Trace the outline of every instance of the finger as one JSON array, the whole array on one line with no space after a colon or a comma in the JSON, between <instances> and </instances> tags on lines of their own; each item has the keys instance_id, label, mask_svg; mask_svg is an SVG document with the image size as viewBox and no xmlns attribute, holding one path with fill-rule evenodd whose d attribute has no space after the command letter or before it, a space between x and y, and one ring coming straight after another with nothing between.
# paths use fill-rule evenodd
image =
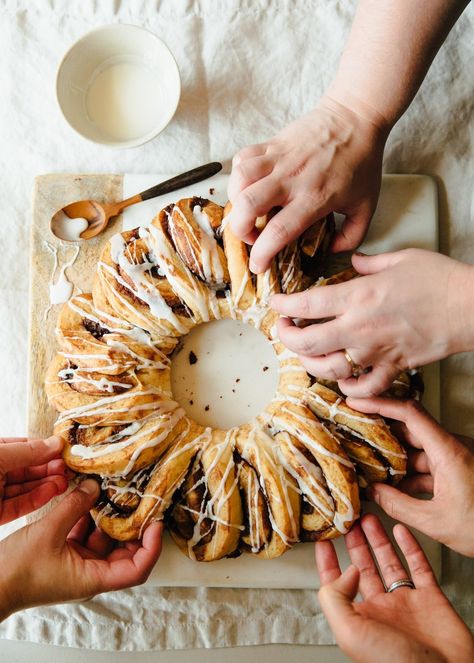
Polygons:
<instances>
[{"instance_id":1,"label":"finger","mask_svg":"<svg viewBox=\"0 0 474 663\"><path fill-rule=\"evenodd\" d=\"M27 493L5 500L2 505L0 524L5 524L32 512L47 504L53 497L65 491L59 490L56 482L45 481Z\"/></svg>"},{"instance_id":2,"label":"finger","mask_svg":"<svg viewBox=\"0 0 474 663\"><path fill-rule=\"evenodd\" d=\"M416 499L393 487L385 484L375 483L367 491L367 496L376 503L392 518L403 522L418 529L426 534L430 535L432 518L435 517L432 501Z\"/></svg>"},{"instance_id":3,"label":"finger","mask_svg":"<svg viewBox=\"0 0 474 663\"><path fill-rule=\"evenodd\" d=\"M357 378L353 377L339 381L339 388L349 397L368 398L381 393L390 387L395 377L401 370L388 364L381 364L373 367L371 371L363 374Z\"/></svg>"},{"instance_id":4,"label":"finger","mask_svg":"<svg viewBox=\"0 0 474 663\"><path fill-rule=\"evenodd\" d=\"M401 524L396 524L393 530L394 537L402 552L407 562L414 583L417 588L422 588L438 586L437 582L432 569L424 553L415 537L408 528Z\"/></svg>"},{"instance_id":5,"label":"finger","mask_svg":"<svg viewBox=\"0 0 474 663\"><path fill-rule=\"evenodd\" d=\"M350 647L351 632L356 631L363 622L363 618L357 613L354 607L353 602L357 593L359 580L359 573L356 567L351 565L337 579L330 583L325 585L319 590L318 597L323 611L336 638L341 647Z\"/></svg>"},{"instance_id":6,"label":"finger","mask_svg":"<svg viewBox=\"0 0 474 663\"><path fill-rule=\"evenodd\" d=\"M37 466L25 467L8 472L7 477L7 483L22 483L33 480L44 478L51 475L60 475L67 476L71 473L62 459L58 458Z\"/></svg>"},{"instance_id":7,"label":"finger","mask_svg":"<svg viewBox=\"0 0 474 663\"><path fill-rule=\"evenodd\" d=\"M300 200L294 199L286 205L282 194L281 203L273 203L279 205L284 205L282 210L275 214L263 229L252 248L250 255L251 268L254 273L262 273L268 268L272 259L277 253L302 234L308 228L331 211L327 206L319 207L303 206Z\"/></svg>"},{"instance_id":8,"label":"finger","mask_svg":"<svg viewBox=\"0 0 474 663\"><path fill-rule=\"evenodd\" d=\"M409 495L430 494L432 495L434 490L434 478L429 474L418 474L413 476L404 478L398 485L398 488Z\"/></svg>"},{"instance_id":9,"label":"finger","mask_svg":"<svg viewBox=\"0 0 474 663\"><path fill-rule=\"evenodd\" d=\"M372 210L366 210L346 216L341 226L334 237L331 247L331 252L336 253L346 251L350 251L358 247L362 242L367 232L370 222L372 214Z\"/></svg>"},{"instance_id":10,"label":"finger","mask_svg":"<svg viewBox=\"0 0 474 663\"><path fill-rule=\"evenodd\" d=\"M144 533L142 544L134 554L133 559L134 564L138 569L147 570L149 574L155 563L161 553L162 545L162 536L164 526L162 522L152 522L147 528Z\"/></svg>"},{"instance_id":11,"label":"finger","mask_svg":"<svg viewBox=\"0 0 474 663\"><path fill-rule=\"evenodd\" d=\"M116 556L116 551L121 549L123 555L118 559L101 563L100 586L95 591L106 591L120 589L136 585L145 582L159 557L161 552L163 523L154 521L145 531L141 545L134 554L129 550L123 548L115 550L109 555L108 560Z\"/></svg>"},{"instance_id":12,"label":"finger","mask_svg":"<svg viewBox=\"0 0 474 663\"><path fill-rule=\"evenodd\" d=\"M317 357L307 357L300 355L298 357L301 363L310 375L335 381L349 377L352 373L352 366L350 365L342 352L335 352L325 356Z\"/></svg>"},{"instance_id":13,"label":"finger","mask_svg":"<svg viewBox=\"0 0 474 663\"><path fill-rule=\"evenodd\" d=\"M385 592L385 588L374 560L371 553L366 537L358 521L345 537L346 546L352 563L358 568L360 577L359 584L359 589L364 599L366 599Z\"/></svg>"},{"instance_id":14,"label":"finger","mask_svg":"<svg viewBox=\"0 0 474 663\"><path fill-rule=\"evenodd\" d=\"M22 483L11 484L7 484L4 491L4 499L8 499L28 493L48 482L55 484L56 490L56 494L60 494L66 490L68 485L66 478L63 476L49 476L42 479L39 479Z\"/></svg>"},{"instance_id":15,"label":"finger","mask_svg":"<svg viewBox=\"0 0 474 663\"><path fill-rule=\"evenodd\" d=\"M302 292L287 295L283 294L279 294L273 295L270 301L271 307L282 315L292 318L298 318L316 320L337 316L347 310L352 291L352 287L350 283L339 284L320 287L313 287Z\"/></svg>"},{"instance_id":16,"label":"finger","mask_svg":"<svg viewBox=\"0 0 474 663\"><path fill-rule=\"evenodd\" d=\"M67 537L67 541L74 541L82 546L85 543L90 533L93 529L95 525L93 520L89 513L80 518L72 528L69 533Z\"/></svg>"},{"instance_id":17,"label":"finger","mask_svg":"<svg viewBox=\"0 0 474 663\"><path fill-rule=\"evenodd\" d=\"M98 528L95 527L87 539L86 547L97 556L101 558L107 557L111 552L113 550L115 543L107 534Z\"/></svg>"},{"instance_id":18,"label":"finger","mask_svg":"<svg viewBox=\"0 0 474 663\"><path fill-rule=\"evenodd\" d=\"M242 190L271 173L273 169L274 160L264 154L243 160L233 166L228 188L228 193L230 201L234 201L237 196Z\"/></svg>"},{"instance_id":19,"label":"finger","mask_svg":"<svg viewBox=\"0 0 474 663\"><path fill-rule=\"evenodd\" d=\"M352 255L352 263L357 272L363 275L367 275L377 273L395 265L402 260L403 254L402 250L395 252L389 252L372 255L367 255L360 252L357 252Z\"/></svg>"},{"instance_id":20,"label":"finger","mask_svg":"<svg viewBox=\"0 0 474 663\"><path fill-rule=\"evenodd\" d=\"M255 227L253 227L251 231L246 235L241 238L242 241L249 245L253 245L257 239L260 233L260 231Z\"/></svg>"},{"instance_id":21,"label":"finger","mask_svg":"<svg viewBox=\"0 0 474 663\"><path fill-rule=\"evenodd\" d=\"M127 550L132 552L132 554L136 554L134 553L139 549L141 545L140 541L126 541L128 542L124 542L124 546Z\"/></svg>"},{"instance_id":22,"label":"finger","mask_svg":"<svg viewBox=\"0 0 474 663\"><path fill-rule=\"evenodd\" d=\"M244 160L256 157L265 154L267 147L267 143L262 143L260 144L256 144L244 147L235 154L232 160L232 167L233 167L239 164Z\"/></svg>"},{"instance_id":23,"label":"finger","mask_svg":"<svg viewBox=\"0 0 474 663\"><path fill-rule=\"evenodd\" d=\"M272 208L283 204L284 200L284 192L280 182L271 176L268 176L246 188L236 196L233 202L232 208L228 216L232 231L238 238L242 239L246 236L254 229L256 218L267 214Z\"/></svg>"},{"instance_id":24,"label":"finger","mask_svg":"<svg viewBox=\"0 0 474 663\"><path fill-rule=\"evenodd\" d=\"M315 557L317 568L322 586L327 584L338 578L341 574L341 572L337 556L334 546L331 541L320 541L315 544Z\"/></svg>"},{"instance_id":25,"label":"finger","mask_svg":"<svg viewBox=\"0 0 474 663\"><path fill-rule=\"evenodd\" d=\"M92 551L88 549L85 545L78 543L76 540L67 538L66 542L68 547L72 549L84 560L93 560L98 561L96 560L101 559Z\"/></svg>"},{"instance_id":26,"label":"finger","mask_svg":"<svg viewBox=\"0 0 474 663\"><path fill-rule=\"evenodd\" d=\"M460 442L452 435L443 429L436 421L418 402L413 400L403 401L381 397L366 399L351 398L347 400L349 405L363 412L374 413L403 422L406 427L406 437L408 442L418 448L422 448L427 451L433 461L432 452L439 452L442 458L446 458L446 453L451 453L460 449Z\"/></svg>"},{"instance_id":27,"label":"finger","mask_svg":"<svg viewBox=\"0 0 474 663\"><path fill-rule=\"evenodd\" d=\"M10 471L25 467L41 465L51 460L59 454L63 447L64 441L58 437L54 436L43 440L29 440L22 438L16 438L21 441L16 441L15 438L2 438L0 445L0 474L6 475Z\"/></svg>"},{"instance_id":28,"label":"finger","mask_svg":"<svg viewBox=\"0 0 474 663\"><path fill-rule=\"evenodd\" d=\"M407 573L396 552L394 547L378 517L372 514L368 514L361 519L361 526L363 531L372 550L376 560L382 577L387 588L395 581L407 578Z\"/></svg>"},{"instance_id":29,"label":"finger","mask_svg":"<svg viewBox=\"0 0 474 663\"><path fill-rule=\"evenodd\" d=\"M127 549L123 547L117 547L109 554L107 558L109 562L115 562L120 560L129 559L133 558L133 553Z\"/></svg>"},{"instance_id":30,"label":"finger","mask_svg":"<svg viewBox=\"0 0 474 663\"><path fill-rule=\"evenodd\" d=\"M48 514L44 517L43 521L45 529L54 537L54 541L59 547L66 540L67 536L73 527L81 517L87 514L99 497L100 489L98 483L91 479L86 479L80 483L78 487L70 493Z\"/></svg>"},{"instance_id":31,"label":"finger","mask_svg":"<svg viewBox=\"0 0 474 663\"><path fill-rule=\"evenodd\" d=\"M408 468L411 472L419 474L430 474L430 466L428 457L425 451L410 451L408 454Z\"/></svg>"},{"instance_id":32,"label":"finger","mask_svg":"<svg viewBox=\"0 0 474 663\"><path fill-rule=\"evenodd\" d=\"M341 332L341 324L337 320L318 325L316 324L303 328L297 328L289 318L280 318L277 324L277 331L280 341L288 348L299 355L310 356L315 356L324 355L339 350L343 345L344 336Z\"/></svg>"}]
</instances>

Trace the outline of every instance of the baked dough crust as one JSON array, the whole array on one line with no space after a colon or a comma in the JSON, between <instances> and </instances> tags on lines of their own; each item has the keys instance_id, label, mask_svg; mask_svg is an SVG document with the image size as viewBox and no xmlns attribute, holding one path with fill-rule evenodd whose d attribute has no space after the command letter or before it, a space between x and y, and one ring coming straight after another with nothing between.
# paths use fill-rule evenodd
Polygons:
<instances>
[{"instance_id":1,"label":"baked dough crust","mask_svg":"<svg viewBox=\"0 0 474 663\"><path fill-rule=\"evenodd\" d=\"M139 538L150 520L163 519L180 549L193 560L209 561L246 552L267 559L281 555L300 540L330 539L347 532L360 513L358 480L396 480L405 472L405 455L384 422L351 410L335 391L312 382L296 355L284 347L276 336L277 315L269 306L270 297L277 292L292 293L315 284L322 274L322 260L332 238L334 222L331 216L317 222L273 260L269 270L255 277L249 270L248 247L234 235L226 220L229 210L203 198L185 198L161 211L148 227L117 234L104 246L97 267L92 294L78 295L65 304L58 318L57 337L60 349L47 371L46 388L51 405L60 413L54 431L65 439L64 457L68 466L80 473L99 476L103 485L100 501L92 512L97 524L111 537L124 541ZM180 338L198 324L221 318L237 319L257 327L272 344L279 363L278 389L268 407L251 422L227 431L205 428L192 421L173 399L170 384L170 354ZM272 214L256 221L261 231Z\"/></svg>"}]
</instances>

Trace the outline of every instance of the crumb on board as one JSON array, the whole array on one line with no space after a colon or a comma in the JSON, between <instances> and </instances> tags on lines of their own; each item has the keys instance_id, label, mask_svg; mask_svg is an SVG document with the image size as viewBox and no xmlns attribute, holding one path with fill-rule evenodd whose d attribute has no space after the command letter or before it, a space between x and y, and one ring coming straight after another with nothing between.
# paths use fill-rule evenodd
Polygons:
<instances>
[{"instance_id":1,"label":"crumb on board","mask_svg":"<svg viewBox=\"0 0 474 663\"><path fill-rule=\"evenodd\" d=\"M193 405L194 401L193 400L189 400L189 404L192 405Z\"/></svg>"},{"instance_id":2,"label":"crumb on board","mask_svg":"<svg viewBox=\"0 0 474 663\"><path fill-rule=\"evenodd\" d=\"M206 405L204 409L206 410L204 411L209 411L210 407L209 405Z\"/></svg>"},{"instance_id":3,"label":"crumb on board","mask_svg":"<svg viewBox=\"0 0 474 663\"><path fill-rule=\"evenodd\" d=\"M240 378L236 378L235 382L236 380L236 383L238 383L240 382Z\"/></svg>"},{"instance_id":4,"label":"crumb on board","mask_svg":"<svg viewBox=\"0 0 474 663\"><path fill-rule=\"evenodd\" d=\"M193 351L190 351L189 354L189 364L192 365L197 363L198 359L196 355Z\"/></svg>"},{"instance_id":5,"label":"crumb on board","mask_svg":"<svg viewBox=\"0 0 474 663\"><path fill-rule=\"evenodd\" d=\"M263 370L263 372L267 371L269 368L268 366L264 366L262 370Z\"/></svg>"},{"instance_id":6,"label":"crumb on board","mask_svg":"<svg viewBox=\"0 0 474 663\"><path fill-rule=\"evenodd\" d=\"M215 193L215 189L214 187L210 187L209 190L209 195L213 195Z\"/></svg>"}]
</instances>

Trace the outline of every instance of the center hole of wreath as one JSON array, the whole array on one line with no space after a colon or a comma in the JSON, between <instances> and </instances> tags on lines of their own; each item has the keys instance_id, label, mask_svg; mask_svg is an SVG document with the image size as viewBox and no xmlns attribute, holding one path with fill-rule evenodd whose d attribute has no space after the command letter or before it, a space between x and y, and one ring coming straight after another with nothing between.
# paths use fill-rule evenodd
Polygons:
<instances>
[{"instance_id":1,"label":"center hole of wreath","mask_svg":"<svg viewBox=\"0 0 474 663\"><path fill-rule=\"evenodd\" d=\"M199 424L225 430L248 422L262 411L274 396L278 382L278 361L272 345L263 333L248 324L233 320L219 320L199 325L183 338L178 350L174 354L171 366L171 379L173 395L190 417Z\"/></svg>"}]
</instances>

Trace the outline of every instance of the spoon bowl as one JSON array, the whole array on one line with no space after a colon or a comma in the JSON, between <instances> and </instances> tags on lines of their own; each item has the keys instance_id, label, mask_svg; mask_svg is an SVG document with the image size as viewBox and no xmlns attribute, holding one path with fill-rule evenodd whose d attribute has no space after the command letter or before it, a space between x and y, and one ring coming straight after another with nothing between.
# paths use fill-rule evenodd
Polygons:
<instances>
[{"instance_id":1,"label":"spoon bowl","mask_svg":"<svg viewBox=\"0 0 474 663\"><path fill-rule=\"evenodd\" d=\"M218 162L211 162L176 176L123 201L114 203L102 203L92 200L84 200L71 203L56 212L50 220L50 230L58 239L71 242L90 239L100 234L107 226L111 218L120 214L126 207L176 190L194 184L214 175L222 169L222 164Z\"/></svg>"},{"instance_id":2,"label":"spoon bowl","mask_svg":"<svg viewBox=\"0 0 474 663\"><path fill-rule=\"evenodd\" d=\"M82 239L89 239L100 233L108 224L111 215L106 213L106 206L92 200L84 200L82 201L77 201L66 206L53 215L50 225L52 233L59 239L66 241L78 241Z\"/></svg>"}]
</instances>

